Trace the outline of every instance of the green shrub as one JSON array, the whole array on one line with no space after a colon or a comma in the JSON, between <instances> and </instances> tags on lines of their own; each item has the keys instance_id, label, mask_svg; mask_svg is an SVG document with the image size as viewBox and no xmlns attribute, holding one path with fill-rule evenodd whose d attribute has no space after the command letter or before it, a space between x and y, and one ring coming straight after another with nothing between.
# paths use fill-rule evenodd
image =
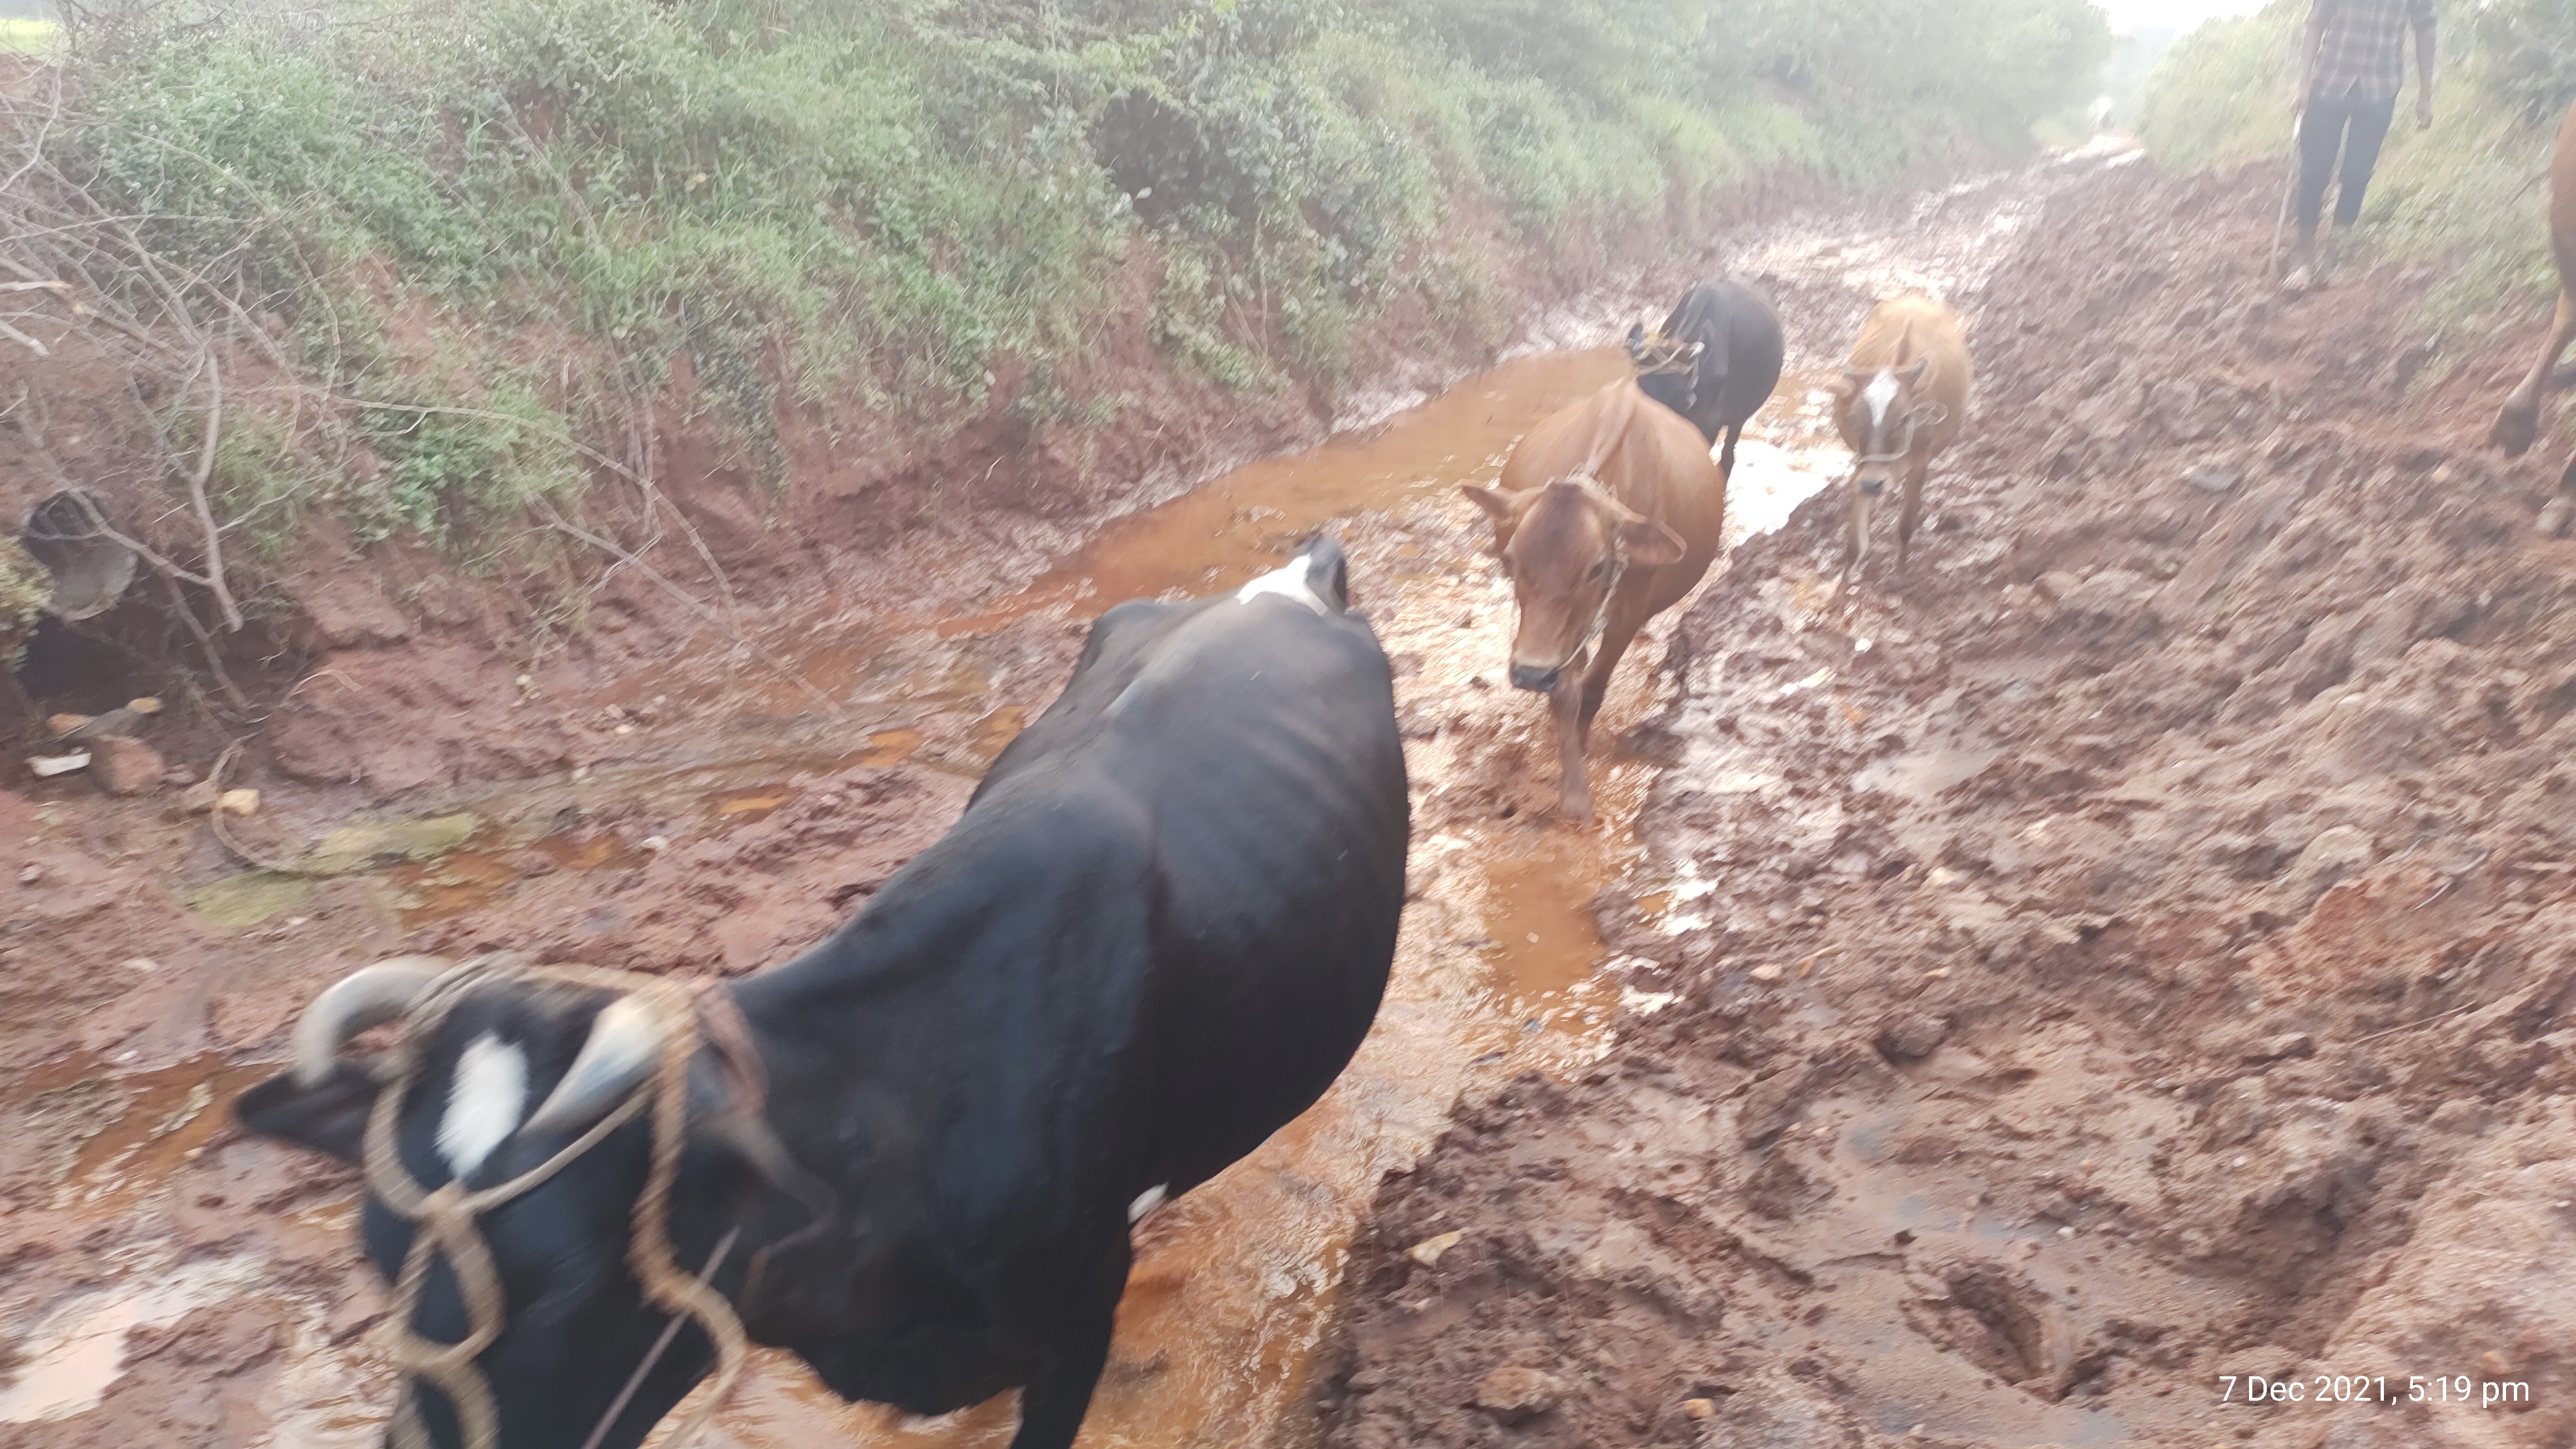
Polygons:
<instances>
[{"instance_id":1,"label":"green shrub","mask_svg":"<svg viewBox=\"0 0 2576 1449\"><path fill-rule=\"evenodd\" d=\"M892 412L933 431L981 407L1004 358L1045 380L1077 376L1123 258L1160 258L1151 333L1173 362L1241 392L1338 381L1354 334L1412 293L1449 336L1494 338L1502 322L1489 258L1454 253L1458 220L1501 218L1529 248L1666 236L1762 168L1787 165L1869 182L1967 147L2020 148L2033 119L2087 91L2107 44L2098 12L2067 0L1134 0L467 0L437 8L351 0L319 17L239 0L183 8L114 0L80 10L70 38L81 103L48 144L156 253L287 321L309 373L344 399L340 432L286 434L244 417L219 451L218 495L272 538L317 502L342 511L361 538L407 529L456 549L489 549L511 515L542 501L570 508L585 472L575 440L603 438L683 355L756 469L776 473L779 410L800 402ZM1100 414L1050 380L1018 405L1051 419ZM339 459L356 446L380 464L362 485Z\"/></svg>"}]
</instances>

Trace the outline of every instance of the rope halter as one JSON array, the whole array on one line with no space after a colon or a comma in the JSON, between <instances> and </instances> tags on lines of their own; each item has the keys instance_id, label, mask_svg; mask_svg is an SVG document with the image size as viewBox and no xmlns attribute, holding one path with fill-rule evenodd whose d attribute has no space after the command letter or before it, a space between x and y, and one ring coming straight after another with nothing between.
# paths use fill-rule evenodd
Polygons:
<instances>
[{"instance_id":1,"label":"rope halter","mask_svg":"<svg viewBox=\"0 0 2576 1449\"><path fill-rule=\"evenodd\" d=\"M489 955L458 965L433 980L403 1012L403 1035L378 1066L379 1089L365 1131L363 1169L369 1192L416 1229L394 1283L385 1331L389 1353L406 1377L393 1412L392 1440L398 1449L427 1449L431 1442L419 1414L417 1383L424 1379L442 1391L454 1409L467 1449L496 1449L499 1417L489 1381L475 1360L501 1337L508 1309L499 1273L478 1222L482 1214L531 1192L641 1115L651 1114L652 1148L646 1182L633 1207L628 1263L649 1300L671 1316L694 1318L717 1349L716 1385L667 1443L674 1449L690 1444L729 1393L748 1359L748 1339L733 1306L704 1279L677 1268L669 1239L669 1203L685 1138L689 1065L702 1040L702 1027L732 1009L708 1000L721 986L698 992L678 982L634 973L572 966L520 966ZM488 985L550 983L618 992L650 1011L661 1027L661 1053L651 1074L626 1090L614 1106L543 1163L502 1183L470 1192L459 1179L429 1190L414 1179L401 1160L398 1137L402 1108L421 1072L423 1053L449 1015L472 991ZM411 1326L434 1258L446 1259L468 1313L465 1338L450 1344L423 1337Z\"/></svg>"}]
</instances>

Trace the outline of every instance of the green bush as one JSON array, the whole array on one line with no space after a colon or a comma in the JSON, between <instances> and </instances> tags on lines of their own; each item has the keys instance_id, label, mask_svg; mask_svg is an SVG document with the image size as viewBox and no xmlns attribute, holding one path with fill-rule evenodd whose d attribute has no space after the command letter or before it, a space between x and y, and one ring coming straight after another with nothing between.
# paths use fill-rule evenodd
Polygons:
<instances>
[{"instance_id":1,"label":"green bush","mask_svg":"<svg viewBox=\"0 0 2576 1449\"><path fill-rule=\"evenodd\" d=\"M2576 7L2565 0L2482 0L2468 15L2468 28L2477 62L2478 79L2487 89L2530 121L2555 123L2576 99Z\"/></svg>"},{"instance_id":2,"label":"green bush","mask_svg":"<svg viewBox=\"0 0 2576 1449\"><path fill-rule=\"evenodd\" d=\"M757 467L776 469L774 418L791 401L894 412L932 429L980 407L1004 358L1045 379L1077 376L1122 259L1159 258L1152 334L1174 362L1240 391L1338 380L1353 335L1410 293L1461 337L1498 328L1489 263L1451 250L1460 217L1499 218L1529 247L1666 235L1762 168L1790 166L1866 183L1968 148L2023 148L2033 119L2087 92L2108 45L2099 12L2075 0L1144 0L468 0L435 9L352 0L321 18L242 0L186 9L114 0L79 12L69 33L81 104L49 142L107 208L137 220L147 246L287 321L311 373L353 404L339 447L364 447L382 464L363 487L313 457L315 442L254 426L222 451L221 497L269 524L325 499L366 538L405 528L454 546L507 533L488 524L542 499L578 511L579 438L600 436L683 355ZM1056 398L1046 416L1088 416L1085 399Z\"/></svg>"}]
</instances>

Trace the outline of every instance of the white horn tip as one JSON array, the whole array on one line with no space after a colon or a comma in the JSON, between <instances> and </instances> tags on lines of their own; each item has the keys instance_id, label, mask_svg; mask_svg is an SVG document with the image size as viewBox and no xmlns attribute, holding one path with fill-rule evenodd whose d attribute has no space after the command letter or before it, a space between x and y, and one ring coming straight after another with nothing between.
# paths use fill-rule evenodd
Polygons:
<instances>
[{"instance_id":1,"label":"white horn tip","mask_svg":"<svg viewBox=\"0 0 2576 1449\"><path fill-rule=\"evenodd\" d=\"M541 1134L575 1130L590 1124L620 1096L653 1069L663 1051L663 1030L654 1008L641 998L622 995L600 1011L573 1063L544 1102L522 1125L521 1132Z\"/></svg>"}]
</instances>

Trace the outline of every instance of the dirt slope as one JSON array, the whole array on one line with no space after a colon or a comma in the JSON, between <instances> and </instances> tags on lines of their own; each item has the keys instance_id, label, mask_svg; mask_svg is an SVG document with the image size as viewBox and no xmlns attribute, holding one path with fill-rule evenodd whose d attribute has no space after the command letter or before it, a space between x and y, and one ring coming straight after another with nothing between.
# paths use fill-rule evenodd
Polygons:
<instances>
[{"instance_id":1,"label":"dirt slope","mask_svg":"<svg viewBox=\"0 0 2576 1449\"><path fill-rule=\"evenodd\" d=\"M2415 377L2437 350L2400 323L2424 276L2373 275L2285 304L2261 276L2277 176L2179 180L2133 164L2062 191L1966 309L1982 374L1970 439L1934 480L1931 529L1902 578L1884 553L1848 611L1831 600L1839 491L1739 551L1675 637L1682 697L1659 724L1675 757L1642 821L1662 888L1600 901L1605 935L1634 957L1617 1048L1579 1082L1524 1081L1470 1110L1416 1170L1389 1179L1350 1277L1340 1365L1323 1387L1331 1445L1407 1445L2561 1445L2576 1431L2576 950L2576 775L2565 762L2576 737L2576 546L2534 528L2555 461L2508 468L2475 450L2524 338L2431 385ZM2249 1405L2245 1375L2291 1378Z\"/></svg>"}]
</instances>

